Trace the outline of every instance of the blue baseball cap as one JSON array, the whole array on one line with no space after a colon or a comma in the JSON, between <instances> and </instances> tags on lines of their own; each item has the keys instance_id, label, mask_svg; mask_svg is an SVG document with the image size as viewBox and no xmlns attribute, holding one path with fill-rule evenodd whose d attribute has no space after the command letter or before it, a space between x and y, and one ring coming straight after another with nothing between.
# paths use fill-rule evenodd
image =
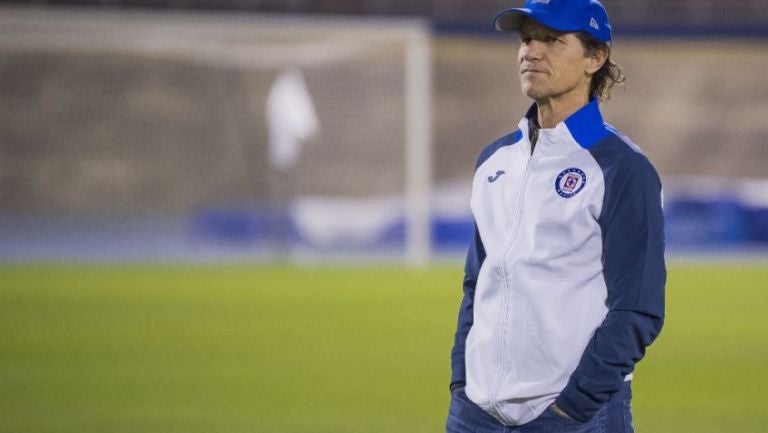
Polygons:
<instances>
[{"instance_id":1,"label":"blue baseball cap","mask_svg":"<svg viewBox=\"0 0 768 433\"><path fill-rule=\"evenodd\" d=\"M517 32L525 18L529 17L550 28L559 31L568 32L583 31L600 41L610 43L612 39L611 28L605 8L598 0L527 0L522 8L513 8L505 10L498 14L494 21L495 28L500 31Z\"/></svg>"}]
</instances>

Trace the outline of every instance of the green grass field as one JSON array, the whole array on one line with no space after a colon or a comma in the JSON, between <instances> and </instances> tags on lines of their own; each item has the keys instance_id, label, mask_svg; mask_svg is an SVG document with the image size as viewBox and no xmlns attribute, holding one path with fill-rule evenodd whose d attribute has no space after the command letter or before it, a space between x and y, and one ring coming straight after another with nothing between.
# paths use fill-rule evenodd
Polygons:
<instances>
[{"instance_id":1,"label":"green grass field","mask_svg":"<svg viewBox=\"0 0 768 433\"><path fill-rule=\"evenodd\" d=\"M0 266L0 432L27 433L65 432L156 433L186 432L355 433L441 432L448 404L449 354L460 293L461 265L418 271L384 268L299 269L256 266ZM666 327L637 370L634 385L635 428L642 433L764 432L768 423L768 412L762 399L768 391L768 265L679 265L670 266Z\"/></svg>"}]
</instances>

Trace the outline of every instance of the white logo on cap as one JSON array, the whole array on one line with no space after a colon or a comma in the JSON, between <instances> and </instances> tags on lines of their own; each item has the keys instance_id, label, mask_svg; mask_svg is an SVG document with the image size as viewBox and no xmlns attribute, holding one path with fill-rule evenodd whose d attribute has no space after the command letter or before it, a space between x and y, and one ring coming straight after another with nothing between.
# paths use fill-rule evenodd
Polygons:
<instances>
[{"instance_id":1,"label":"white logo on cap","mask_svg":"<svg viewBox=\"0 0 768 433\"><path fill-rule=\"evenodd\" d=\"M550 0L533 0L532 3L536 3L549 4L550 2Z\"/></svg>"},{"instance_id":2,"label":"white logo on cap","mask_svg":"<svg viewBox=\"0 0 768 433\"><path fill-rule=\"evenodd\" d=\"M599 25L593 16L590 20L589 25L591 27L597 30L599 30Z\"/></svg>"}]
</instances>

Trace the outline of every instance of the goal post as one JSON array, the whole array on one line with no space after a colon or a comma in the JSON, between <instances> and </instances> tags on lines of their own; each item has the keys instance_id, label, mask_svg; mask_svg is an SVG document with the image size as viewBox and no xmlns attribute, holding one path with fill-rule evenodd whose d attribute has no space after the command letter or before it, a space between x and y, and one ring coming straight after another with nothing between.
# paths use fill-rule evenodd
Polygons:
<instances>
[{"instance_id":1,"label":"goal post","mask_svg":"<svg viewBox=\"0 0 768 433\"><path fill-rule=\"evenodd\" d=\"M246 203L287 212L291 221L277 240L289 254L297 248L324 256L341 250L344 256L389 234L398 239L382 241L397 250L409 267L426 266L431 257L432 115L432 75L431 26L427 20L403 18L322 17L254 14L126 11L55 8L25 8L0 6L0 51L25 60L31 88L52 89L51 94L63 95L57 116L45 112L39 119L47 131L35 133L57 154L59 164L76 178L71 184L53 183L44 186L26 173L48 155L21 151L8 155L15 165L4 167L17 185L29 190L46 186L39 199L70 211L175 213L201 209L236 207ZM100 164L99 175L112 172L122 176L96 188L91 185L99 179L80 173ZM19 116L34 117L35 103L31 103ZM57 72L41 73L35 64L55 67ZM75 118L80 124L62 124L64 118ZM26 207L22 199L13 206ZM264 240L254 234L254 244ZM14 76L26 75L21 68ZM90 117L77 117L87 111Z\"/></svg>"},{"instance_id":2,"label":"goal post","mask_svg":"<svg viewBox=\"0 0 768 433\"><path fill-rule=\"evenodd\" d=\"M406 162L407 232L406 245L407 263L416 267L423 267L429 263L431 250L431 209L430 204L432 177L432 79L430 37L422 25L412 30L407 47L406 70L406 138L405 142Z\"/></svg>"}]
</instances>

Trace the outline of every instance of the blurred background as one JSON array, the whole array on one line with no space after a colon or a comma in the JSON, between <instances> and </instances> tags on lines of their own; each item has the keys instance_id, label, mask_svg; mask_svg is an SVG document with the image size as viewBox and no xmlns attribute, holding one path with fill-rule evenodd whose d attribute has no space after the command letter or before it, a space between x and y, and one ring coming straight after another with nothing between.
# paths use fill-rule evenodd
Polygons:
<instances>
[{"instance_id":1,"label":"blurred background","mask_svg":"<svg viewBox=\"0 0 768 433\"><path fill-rule=\"evenodd\" d=\"M517 36L495 33L490 25L497 11L522 4L516 1L294 0L180 0L4 1L0 10L0 431L240 431L415 432L440 431L447 406L448 356L460 294L461 263L472 228L469 197L475 158L488 143L512 130L530 103L520 92L516 74ZM768 351L765 315L768 278L768 4L765 0L605 1L615 32L613 59L623 66L628 79L603 106L605 118L642 147L663 176L670 274L667 330L639 369L636 422L639 431L762 431L768 419L758 403L768 384L762 371Z\"/></svg>"},{"instance_id":2,"label":"blurred background","mask_svg":"<svg viewBox=\"0 0 768 433\"><path fill-rule=\"evenodd\" d=\"M468 198L475 157L484 146L513 129L529 103L521 94L515 75L516 38L493 33L489 22L496 12L514 2L410 2L363 0L326 2L196 1L25 2L2 7L0 153L0 259L9 261L48 260L230 260L234 259L321 260L331 257L384 256L422 266L432 255L462 255L472 226ZM669 247L684 252L764 249L768 244L768 89L762 73L768 68L768 9L765 2L649 1L608 3L616 31L615 59L627 69L628 81L604 107L606 118L640 145L655 163L665 180Z\"/></svg>"}]
</instances>

